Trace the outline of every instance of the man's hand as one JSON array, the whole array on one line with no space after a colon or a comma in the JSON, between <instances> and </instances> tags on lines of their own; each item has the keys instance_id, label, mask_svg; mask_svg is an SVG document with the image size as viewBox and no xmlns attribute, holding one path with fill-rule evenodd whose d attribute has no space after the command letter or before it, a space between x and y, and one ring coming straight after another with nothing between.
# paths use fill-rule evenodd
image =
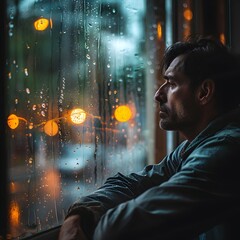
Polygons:
<instances>
[{"instance_id":1,"label":"man's hand","mask_svg":"<svg viewBox=\"0 0 240 240\"><path fill-rule=\"evenodd\" d=\"M78 215L74 215L70 216L66 219L61 227L59 236L58 240L87 240L87 239L81 228L81 223L80 216Z\"/></svg>"}]
</instances>

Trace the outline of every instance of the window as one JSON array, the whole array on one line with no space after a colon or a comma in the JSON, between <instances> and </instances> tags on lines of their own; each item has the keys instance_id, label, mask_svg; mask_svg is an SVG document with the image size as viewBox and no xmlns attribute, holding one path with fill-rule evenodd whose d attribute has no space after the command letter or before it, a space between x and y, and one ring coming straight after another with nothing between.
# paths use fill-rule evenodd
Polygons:
<instances>
[{"instance_id":1,"label":"window","mask_svg":"<svg viewBox=\"0 0 240 240\"><path fill-rule=\"evenodd\" d=\"M70 204L78 198L92 191L101 185L107 177L118 172L126 173L141 170L146 163L154 162L154 105L153 96L159 69L159 53L164 47L164 0L154 5L154 1L134 0L87 0L61 1L31 0L11 1L7 2L7 59L6 78L7 144L9 203L8 216L9 214L10 238L21 239L60 225ZM160 50L155 48L157 42L161 44ZM163 13L160 17L156 18L159 12Z\"/></svg>"},{"instance_id":2,"label":"window","mask_svg":"<svg viewBox=\"0 0 240 240\"><path fill-rule=\"evenodd\" d=\"M118 172L127 173L140 170L148 163L159 161L183 139L174 132L162 132L158 127L158 116L153 99L154 92L161 83L160 60L165 47L175 41L182 40L190 34L213 35L238 51L238 27L235 23L239 16L237 1L224 0L206 1L182 0L60 0L16 0L0 1L1 9L6 9L6 19L0 14L1 25L5 25L3 19L8 23L6 29L1 28L0 41L4 47L1 53L1 64L5 68L0 73L2 78L0 103L2 116L0 129L5 141L0 141L3 158L0 162L0 202L0 213L3 217L0 221L0 240L8 233L7 239L24 239L60 225L70 204L82 196L91 192L102 184L110 176ZM213 16L209 23L209 15Z\"/></svg>"}]
</instances>

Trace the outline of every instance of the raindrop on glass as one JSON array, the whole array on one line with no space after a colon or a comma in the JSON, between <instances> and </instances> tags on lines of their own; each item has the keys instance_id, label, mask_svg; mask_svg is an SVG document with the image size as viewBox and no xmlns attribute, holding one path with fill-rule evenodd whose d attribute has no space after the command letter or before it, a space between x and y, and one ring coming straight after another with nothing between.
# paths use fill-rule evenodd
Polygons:
<instances>
[{"instance_id":1,"label":"raindrop on glass","mask_svg":"<svg viewBox=\"0 0 240 240\"><path fill-rule=\"evenodd\" d=\"M25 75L28 76L28 69L26 67L24 70Z\"/></svg>"}]
</instances>

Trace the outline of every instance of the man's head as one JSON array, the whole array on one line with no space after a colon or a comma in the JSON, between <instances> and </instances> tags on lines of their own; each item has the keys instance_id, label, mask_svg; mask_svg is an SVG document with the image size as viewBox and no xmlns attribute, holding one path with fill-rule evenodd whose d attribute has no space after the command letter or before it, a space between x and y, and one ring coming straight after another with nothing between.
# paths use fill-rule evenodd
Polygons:
<instances>
[{"instance_id":1,"label":"man's head","mask_svg":"<svg viewBox=\"0 0 240 240\"><path fill-rule=\"evenodd\" d=\"M156 93L155 98L160 104L160 126L166 130L177 130L181 131L186 135L191 131L197 133L202 130L208 122L218 115L225 111L235 108L239 105L240 67L237 57L230 53L226 47L219 42L206 38L194 40L190 40L185 42L178 42L167 48L163 60L162 66L165 82ZM209 115L205 115L208 111L212 111Z\"/></svg>"}]
</instances>

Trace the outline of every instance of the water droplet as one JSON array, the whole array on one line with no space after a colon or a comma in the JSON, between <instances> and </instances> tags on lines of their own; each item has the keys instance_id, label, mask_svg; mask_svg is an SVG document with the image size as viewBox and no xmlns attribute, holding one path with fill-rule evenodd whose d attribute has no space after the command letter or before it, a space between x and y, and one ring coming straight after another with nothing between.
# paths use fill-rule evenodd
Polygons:
<instances>
[{"instance_id":1,"label":"water droplet","mask_svg":"<svg viewBox=\"0 0 240 240\"><path fill-rule=\"evenodd\" d=\"M28 88L26 88L26 93L29 94L30 94L30 89Z\"/></svg>"},{"instance_id":2,"label":"water droplet","mask_svg":"<svg viewBox=\"0 0 240 240\"><path fill-rule=\"evenodd\" d=\"M28 76L28 69L26 67L24 70L25 75Z\"/></svg>"},{"instance_id":3,"label":"water droplet","mask_svg":"<svg viewBox=\"0 0 240 240\"><path fill-rule=\"evenodd\" d=\"M13 31L11 30L9 30L9 36L12 37L13 35Z\"/></svg>"},{"instance_id":4,"label":"water droplet","mask_svg":"<svg viewBox=\"0 0 240 240\"><path fill-rule=\"evenodd\" d=\"M28 161L30 165L31 164L33 163L33 159L30 157Z\"/></svg>"},{"instance_id":5,"label":"water droplet","mask_svg":"<svg viewBox=\"0 0 240 240\"><path fill-rule=\"evenodd\" d=\"M34 104L32 108L34 111L37 109L37 106Z\"/></svg>"},{"instance_id":6,"label":"water droplet","mask_svg":"<svg viewBox=\"0 0 240 240\"><path fill-rule=\"evenodd\" d=\"M9 23L9 28L14 28L14 24L11 20Z\"/></svg>"},{"instance_id":7,"label":"water droplet","mask_svg":"<svg viewBox=\"0 0 240 240\"><path fill-rule=\"evenodd\" d=\"M110 68L110 64L107 64L107 68Z\"/></svg>"},{"instance_id":8,"label":"water droplet","mask_svg":"<svg viewBox=\"0 0 240 240\"><path fill-rule=\"evenodd\" d=\"M90 59L90 55L88 53L86 56L87 59Z\"/></svg>"}]
</instances>

